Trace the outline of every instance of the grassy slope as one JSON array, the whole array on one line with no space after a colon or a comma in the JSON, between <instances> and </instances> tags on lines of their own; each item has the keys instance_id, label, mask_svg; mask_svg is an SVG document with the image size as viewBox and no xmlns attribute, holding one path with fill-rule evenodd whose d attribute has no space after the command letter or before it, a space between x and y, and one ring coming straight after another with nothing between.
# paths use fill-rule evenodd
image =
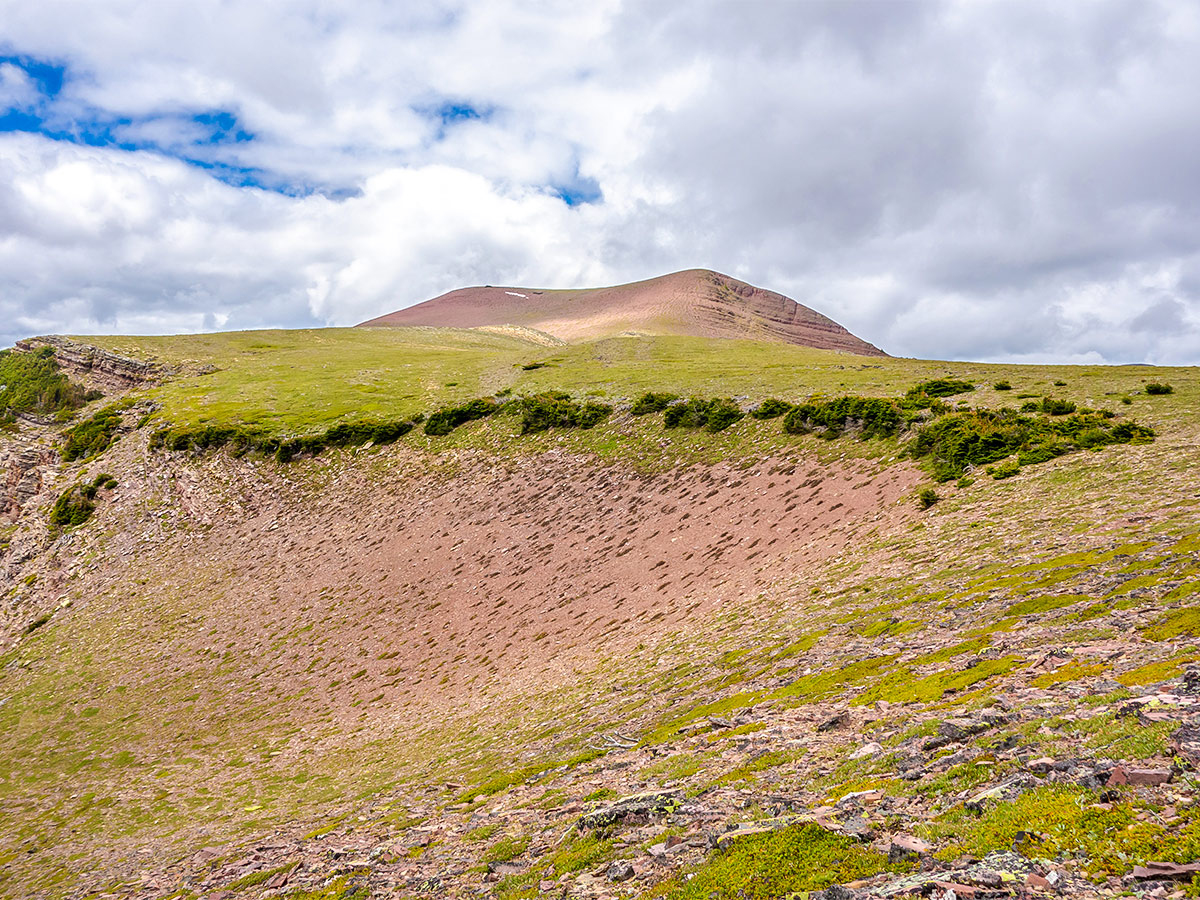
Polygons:
<instances>
[{"instance_id":1,"label":"grassy slope","mask_svg":"<svg viewBox=\"0 0 1200 900\"><path fill-rule=\"evenodd\" d=\"M1167 370L1153 367L1029 366L865 358L780 344L682 337L621 338L550 348L514 337L452 329L408 328L266 331L171 337L103 337L85 339L109 350L182 368L185 373L215 366L211 374L184 374L153 392L164 405L164 418L184 424L239 422L261 424L289 432L315 431L343 418L404 417L442 405L506 389L519 393L555 388L577 394L629 400L648 390L667 390L686 395L801 398L814 393L895 396L922 379L949 376L975 381L981 389L967 397L975 405L999 405L1024 392L1063 396L1091 406L1107 405L1140 418L1164 408L1196 420L1200 413L1194 406L1138 397L1131 407L1117 407L1118 397L1139 391L1145 382L1166 378L1186 392L1200 380L1196 369ZM1010 392L993 392L991 384L1006 378L1013 384ZM537 361L549 364L527 372L520 366Z\"/></svg>"},{"instance_id":2,"label":"grassy slope","mask_svg":"<svg viewBox=\"0 0 1200 900\"><path fill-rule=\"evenodd\" d=\"M93 339L106 348L212 374L186 374L152 391L172 422L259 422L290 433L317 430L342 417L410 415L452 401L508 388L518 392L554 388L629 400L648 388L690 394L799 398L815 392L897 395L918 379L948 375L981 382L970 402L996 406L1026 391L1117 409L1160 430L1157 443L1066 457L1005 482L980 481L951 495L904 537L830 563L804 584L779 583L765 617L758 607L730 610L699 633L686 624L640 655L606 662L562 695L512 699L521 716L501 705L477 728L461 725L429 735L443 751L431 759L413 735L383 735L354 749L274 763L273 746L294 730L287 697L261 698L249 707L237 695L253 668L215 655L211 680L198 692L157 661L153 632L184 616L204 616L204 598L187 592L190 577L203 584L202 573L176 573L173 592L135 583L38 632L5 660L0 810L20 827L0 855L10 872L29 845L113 843L210 823L219 835L253 833L293 818L313 819L328 808L405 778L455 778L477 784L524 763L569 755L591 728L638 720L647 734L672 734L655 726L694 719L701 701L720 700L716 713L765 700L786 704L805 697L768 688L798 658L818 667L849 656L900 655L850 690L849 697L911 681L907 669L931 640L1014 632L1016 650L1108 639L1161 619L1160 608L1186 606L1196 571L1198 512L1192 477L1200 467L1200 372L1194 369L1009 366L856 358L783 346L680 338L621 339L548 350L513 338L420 329L411 331L261 332L193 337ZM505 422L472 425L437 443L416 433L405 439L417 446L539 450L555 446L653 462L774 452L895 454L895 445L784 438L775 423L741 422L722 435L665 434L653 419L610 422L590 433L541 436L517 443ZM243 773L228 796L207 797L200 762L217 759ZM1053 591L1090 598L1062 610L1031 608L1042 620L1016 619L1012 606ZM225 705L225 730L199 735L188 724L188 704L199 702L214 716ZM23 875L44 889L80 874L60 861ZM623 697L589 720L587 712L617 680ZM1170 381L1177 393L1161 398L1137 393L1148 379ZM282 630L273 639L310 653L310 638ZM297 477L319 479L323 460L294 464ZM499 752L490 741L499 720L512 748ZM997 394L989 385L1005 377L1015 390ZM1138 662L1168 649L1146 644ZM519 367L534 360L553 364L530 372ZM1125 594L1111 584L1142 578ZM815 649L794 649L825 632ZM847 689L838 679L811 688ZM230 635L235 654L250 645ZM1108 596L1105 609L1082 613ZM171 789L156 796L157 777ZM661 667L663 653L681 664ZM1176 643L1195 633L1167 634Z\"/></svg>"}]
</instances>

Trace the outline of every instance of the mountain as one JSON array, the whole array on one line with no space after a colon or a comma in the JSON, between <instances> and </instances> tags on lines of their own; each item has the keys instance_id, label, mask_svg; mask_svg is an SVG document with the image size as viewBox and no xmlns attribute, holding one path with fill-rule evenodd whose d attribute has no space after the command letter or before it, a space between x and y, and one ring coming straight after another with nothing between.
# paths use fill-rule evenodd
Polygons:
<instances>
[{"instance_id":1,"label":"mountain","mask_svg":"<svg viewBox=\"0 0 1200 900\"><path fill-rule=\"evenodd\" d=\"M851 355L785 343L664 335L571 343L516 325L509 328L346 328L150 337L33 338L0 359L0 898L175 900L363 900L384 897L610 900L817 898L1170 896L1191 876L1200 840L1200 494L1200 369L986 364Z\"/></svg>"},{"instance_id":2,"label":"mountain","mask_svg":"<svg viewBox=\"0 0 1200 900\"><path fill-rule=\"evenodd\" d=\"M515 287L478 286L455 290L425 302L369 320L359 327L402 326L477 327L515 325L539 330L571 343L627 334L672 335L773 341L869 356L887 356L882 350L854 335L829 318L785 296L709 270L693 269L617 286L585 289L549 290Z\"/></svg>"}]
</instances>

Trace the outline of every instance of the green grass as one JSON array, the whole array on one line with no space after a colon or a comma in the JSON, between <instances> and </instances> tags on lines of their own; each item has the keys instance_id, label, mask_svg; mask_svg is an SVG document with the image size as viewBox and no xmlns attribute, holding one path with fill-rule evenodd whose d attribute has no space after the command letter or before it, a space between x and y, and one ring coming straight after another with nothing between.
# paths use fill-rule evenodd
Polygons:
<instances>
[{"instance_id":1,"label":"green grass","mask_svg":"<svg viewBox=\"0 0 1200 900\"><path fill-rule=\"evenodd\" d=\"M526 851L531 839L526 835L510 835L502 838L491 844L481 857L481 863L494 863L507 862L518 857Z\"/></svg>"},{"instance_id":2,"label":"green grass","mask_svg":"<svg viewBox=\"0 0 1200 900\"><path fill-rule=\"evenodd\" d=\"M890 359L868 359L780 344L681 337L616 338L548 349L519 338L485 331L424 328L396 329L335 329L243 332L167 337L94 337L85 339L105 349L179 368L184 373L151 393L163 404L162 418L178 425L233 424L259 426L280 434L305 434L351 419L400 419L505 390L524 395L562 389L576 397L631 402L649 391L665 391L684 396L740 396L800 400L820 392L899 397L915 383L952 375L975 382L1030 374L1030 367ZM1044 378L1070 370L1083 402L1141 385L1139 367L1036 367ZM1158 408L1188 408L1177 396L1145 398L1126 412L1139 417ZM546 354L549 365L531 370L522 369L532 351ZM1177 383L1196 378L1182 373Z\"/></svg>"},{"instance_id":3,"label":"green grass","mask_svg":"<svg viewBox=\"0 0 1200 900\"><path fill-rule=\"evenodd\" d=\"M867 690L855 697L853 701L854 705L866 705L881 700L896 703L931 703L997 676L1008 673L1020 664L1020 657L1009 656L991 660L983 660L971 668L938 672L922 677L916 677L911 671L904 669L898 670L878 680Z\"/></svg>"},{"instance_id":4,"label":"green grass","mask_svg":"<svg viewBox=\"0 0 1200 900\"><path fill-rule=\"evenodd\" d=\"M1197 656L1188 654L1170 659L1158 661L1144 665L1116 676L1115 680L1121 684L1128 686L1135 686L1163 682L1178 676L1182 673L1184 665L1196 660Z\"/></svg>"},{"instance_id":5,"label":"green grass","mask_svg":"<svg viewBox=\"0 0 1200 900\"><path fill-rule=\"evenodd\" d=\"M889 867L885 856L869 847L865 847L814 825L790 826L775 832L735 839L728 850L717 853L697 870L671 880L650 895L675 900L773 900L801 891L816 890L866 877L889 868L907 870L905 866Z\"/></svg>"},{"instance_id":6,"label":"green grass","mask_svg":"<svg viewBox=\"0 0 1200 900\"><path fill-rule=\"evenodd\" d=\"M1188 607L1167 612L1158 618L1143 630L1143 635L1148 639L1154 641L1162 641L1184 636L1200 636L1200 607Z\"/></svg>"},{"instance_id":7,"label":"green grass","mask_svg":"<svg viewBox=\"0 0 1200 900\"><path fill-rule=\"evenodd\" d=\"M1137 821L1136 810L1127 800L1105 807L1099 803L1098 792L1070 786L1043 786L1006 803L991 806L979 818L958 808L944 817L927 831L929 836L943 843L937 855L946 860L966 854L981 857L994 850L1009 850L1020 834L1031 835L1022 852L1029 856L1052 858L1064 853L1082 860L1084 871L1096 879L1126 873L1135 865L1154 860L1192 862L1200 846L1200 819L1190 811L1184 824L1168 831L1160 825Z\"/></svg>"}]
</instances>

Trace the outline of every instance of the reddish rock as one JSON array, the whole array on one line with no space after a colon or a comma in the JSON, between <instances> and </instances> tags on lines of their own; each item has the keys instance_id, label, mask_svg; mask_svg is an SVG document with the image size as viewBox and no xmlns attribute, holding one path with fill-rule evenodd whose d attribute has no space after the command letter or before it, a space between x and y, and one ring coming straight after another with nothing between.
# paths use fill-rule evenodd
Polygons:
<instances>
[{"instance_id":1,"label":"reddish rock","mask_svg":"<svg viewBox=\"0 0 1200 900\"><path fill-rule=\"evenodd\" d=\"M1111 773L1106 786L1110 787L1124 785L1158 785L1170 782L1172 775L1170 769L1158 768L1136 768L1119 766Z\"/></svg>"},{"instance_id":2,"label":"reddish rock","mask_svg":"<svg viewBox=\"0 0 1200 900\"><path fill-rule=\"evenodd\" d=\"M1189 880L1195 875L1200 873L1200 863L1178 864L1163 862L1149 862L1142 866L1134 866L1130 876L1135 880L1163 879L1184 880Z\"/></svg>"}]
</instances>

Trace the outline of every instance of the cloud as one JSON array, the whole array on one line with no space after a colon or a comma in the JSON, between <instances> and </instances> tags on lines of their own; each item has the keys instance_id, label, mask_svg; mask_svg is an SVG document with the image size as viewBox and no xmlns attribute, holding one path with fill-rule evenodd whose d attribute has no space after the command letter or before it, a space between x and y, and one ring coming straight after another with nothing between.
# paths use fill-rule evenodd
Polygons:
<instances>
[{"instance_id":1,"label":"cloud","mask_svg":"<svg viewBox=\"0 0 1200 900\"><path fill-rule=\"evenodd\" d=\"M142 331L351 323L465 284L512 282L551 287L630 280L694 265L717 268L808 302L892 353L944 358L1200 362L1200 175L1193 163L1200 144L1200 6L1157 0L1049 5L1031 2L739 2L441 3L139 4L131 0L0 2L6 25L0 70L0 103L15 111L0 124L0 343L36 331Z\"/></svg>"},{"instance_id":2,"label":"cloud","mask_svg":"<svg viewBox=\"0 0 1200 900\"><path fill-rule=\"evenodd\" d=\"M24 69L11 62L1 62L0 67L0 111L24 111L32 109L38 102L40 94L35 82Z\"/></svg>"}]
</instances>

